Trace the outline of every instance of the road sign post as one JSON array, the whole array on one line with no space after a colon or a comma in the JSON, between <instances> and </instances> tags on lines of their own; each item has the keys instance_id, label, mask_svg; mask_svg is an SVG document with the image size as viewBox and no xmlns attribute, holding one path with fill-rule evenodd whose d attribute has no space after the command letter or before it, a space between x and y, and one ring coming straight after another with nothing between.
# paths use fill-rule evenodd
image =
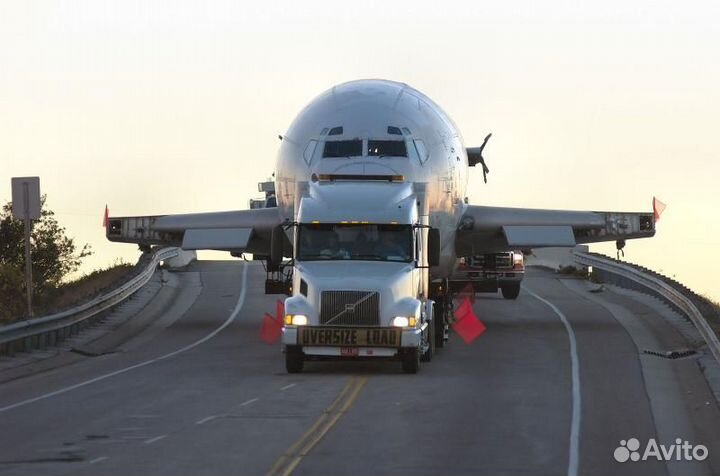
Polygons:
<instances>
[{"instance_id":1,"label":"road sign post","mask_svg":"<svg viewBox=\"0 0 720 476\"><path fill-rule=\"evenodd\" d=\"M27 318L33 317L32 306L32 272L31 249L31 242L32 220L40 218L40 210L41 206L40 201L39 177L14 177L12 180L12 196L13 206L12 211L15 218L23 220L24 224L25 242L25 273L27 297Z\"/></svg>"}]
</instances>

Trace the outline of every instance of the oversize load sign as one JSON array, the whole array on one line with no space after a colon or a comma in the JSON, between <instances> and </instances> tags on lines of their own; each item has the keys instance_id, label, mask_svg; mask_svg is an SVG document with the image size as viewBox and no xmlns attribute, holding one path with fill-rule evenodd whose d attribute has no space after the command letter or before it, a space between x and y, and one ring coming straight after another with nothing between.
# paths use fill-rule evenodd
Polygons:
<instances>
[{"instance_id":1,"label":"oversize load sign","mask_svg":"<svg viewBox=\"0 0 720 476\"><path fill-rule=\"evenodd\" d=\"M306 327L302 326L298 328L299 332L299 345L310 346L341 346L346 347L351 346L374 347L399 347L401 342L401 334L402 330L399 328L339 328L317 327Z\"/></svg>"}]
</instances>

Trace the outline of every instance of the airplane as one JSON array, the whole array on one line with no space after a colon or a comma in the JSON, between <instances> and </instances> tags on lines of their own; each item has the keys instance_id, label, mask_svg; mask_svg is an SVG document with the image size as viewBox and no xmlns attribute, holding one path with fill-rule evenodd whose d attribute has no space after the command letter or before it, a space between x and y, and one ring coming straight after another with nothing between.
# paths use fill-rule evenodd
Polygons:
<instances>
[{"instance_id":1,"label":"airplane","mask_svg":"<svg viewBox=\"0 0 720 476\"><path fill-rule=\"evenodd\" d=\"M627 239L652 237L655 233L655 220L652 213L605 212L501 207L469 204L466 196L470 169L479 165L485 179L489 170L482 155L489 135L480 147L466 147L458 127L446 113L427 96L406 84L392 81L371 79L347 82L335 86L316 97L299 113L281 139L274 175L276 207L204 213L109 218L106 234L110 241L137 243L145 250L154 245L174 245L187 250L208 249L228 251L235 255L250 253L265 258L271 270L281 267L278 255L291 256L298 241L295 232L304 197L315 197L315 203L345 203L347 208L364 201L369 206L378 207L383 205L373 200L384 193L378 182L411 184L422 202L418 216L427 216L425 227L436 230L439 249L438 259L426 264L428 282L442 283L454 272L460 257L539 247L572 246L583 243L616 241L620 249ZM352 187L337 191L337 200L333 199L333 189L322 184L352 182ZM432 340L442 347L439 326ZM425 288L425 296L434 294Z\"/></svg>"}]
</instances>

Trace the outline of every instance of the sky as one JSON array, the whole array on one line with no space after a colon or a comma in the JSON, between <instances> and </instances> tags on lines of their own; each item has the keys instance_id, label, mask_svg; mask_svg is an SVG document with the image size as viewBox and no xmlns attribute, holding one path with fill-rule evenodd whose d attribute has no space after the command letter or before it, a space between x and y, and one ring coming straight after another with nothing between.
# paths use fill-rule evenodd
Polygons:
<instances>
[{"instance_id":1,"label":"sky","mask_svg":"<svg viewBox=\"0 0 720 476\"><path fill-rule=\"evenodd\" d=\"M654 194L668 205L653 239L629 241L625 258L678 279L695 290L719 300L720 234L720 133L720 5L716 2L639 1L391 2L255 2L254 6L235 1L0 1L0 201L10 201L10 177L38 175L50 208L79 244L90 243L95 255L86 259L82 272L139 257L136 246L106 242L101 224L105 203L116 216L242 209L257 192L257 183L271 176L281 135L304 105L334 84L360 78L383 78L405 82L433 98L457 123L468 146L478 146L488 132L494 133L485 154L491 172L485 185L479 170L472 170L468 196L472 204L588 210L649 211ZM613 243L593 246L593 250L615 255Z\"/></svg>"}]
</instances>

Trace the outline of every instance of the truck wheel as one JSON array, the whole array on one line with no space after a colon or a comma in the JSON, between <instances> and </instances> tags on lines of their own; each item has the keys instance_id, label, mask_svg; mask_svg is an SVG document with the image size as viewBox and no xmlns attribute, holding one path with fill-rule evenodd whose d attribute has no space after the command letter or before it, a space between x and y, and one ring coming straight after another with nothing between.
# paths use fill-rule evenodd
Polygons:
<instances>
[{"instance_id":1,"label":"truck wheel","mask_svg":"<svg viewBox=\"0 0 720 476\"><path fill-rule=\"evenodd\" d=\"M434 304L434 314L432 324L434 328L434 336L435 350L443 347L445 342L444 338L445 328L445 318L446 312L444 299L440 298Z\"/></svg>"},{"instance_id":2,"label":"truck wheel","mask_svg":"<svg viewBox=\"0 0 720 476\"><path fill-rule=\"evenodd\" d=\"M502 294L505 299L515 299L519 296L520 290L520 283L516 284L507 284L501 286L501 290Z\"/></svg>"},{"instance_id":3,"label":"truck wheel","mask_svg":"<svg viewBox=\"0 0 720 476\"><path fill-rule=\"evenodd\" d=\"M428 346L427 350L422 355L420 360L424 362L430 362L435 354L435 330L434 325L432 322L428 329L427 342Z\"/></svg>"},{"instance_id":4,"label":"truck wheel","mask_svg":"<svg viewBox=\"0 0 720 476\"><path fill-rule=\"evenodd\" d=\"M286 361L286 369L288 373L299 373L303 370L304 362L304 355L301 350L296 347L288 346L285 353Z\"/></svg>"},{"instance_id":5,"label":"truck wheel","mask_svg":"<svg viewBox=\"0 0 720 476\"><path fill-rule=\"evenodd\" d=\"M404 373L416 374L418 372L420 365L420 357L418 348L406 348L402 356L402 368Z\"/></svg>"}]
</instances>

